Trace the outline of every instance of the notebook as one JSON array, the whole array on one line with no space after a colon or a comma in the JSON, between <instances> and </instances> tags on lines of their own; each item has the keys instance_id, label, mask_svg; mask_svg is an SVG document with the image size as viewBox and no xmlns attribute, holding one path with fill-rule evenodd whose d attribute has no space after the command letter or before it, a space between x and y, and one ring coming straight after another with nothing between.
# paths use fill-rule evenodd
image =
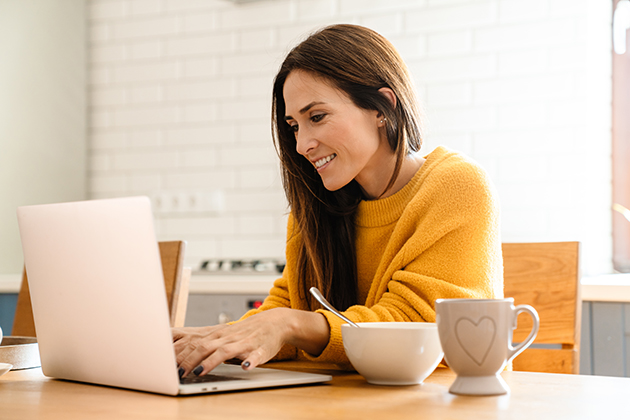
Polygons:
<instances>
[{"instance_id":1,"label":"notebook","mask_svg":"<svg viewBox=\"0 0 630 420\"><path fill-rule=\"evenodd\" d=\"M193 378L192 383L182 384L178 377L160 258L149 199L145 196L19 207L17 212L43 372L47 376L56 378L171 395L205 393L318 383L332 380L328 375L284 371L276 369L258 368L245 372L237 365L222 364L210 373L225 378L214 382L198 382L202 378Z\"/></svg>"}]
</instances>

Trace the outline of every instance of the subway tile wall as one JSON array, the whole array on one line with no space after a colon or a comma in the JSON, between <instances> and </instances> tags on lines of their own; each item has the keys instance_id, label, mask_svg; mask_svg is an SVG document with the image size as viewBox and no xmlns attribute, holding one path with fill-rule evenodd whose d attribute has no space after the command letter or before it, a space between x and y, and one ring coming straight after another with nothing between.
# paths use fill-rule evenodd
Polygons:
<instances>
[{"instance_id":1,"label":"subway tile wall","mask_svg":"<svg viewBox=\"0 0 630 420\"><path fill-rule=\"evenodd\" d=\"M159 239L186 239L189 244L187 263L195 268L204 258L283 258L287 209L270 132L270 95L272 79L286 52L312 30L333 23L356 23L371 27L389 38L409 64L424 109L427 132L423 154L442 144L469 155L484 166L497 186L502 205L502 233L504 241L582 241L582 273L593 274L611 271L611 182L610 1L592 0L269 0L242 2L222 0L90 0L88 10L90 71L89 186L92 199L142 194L153 198Z\"/></svg>"}]
</instances>

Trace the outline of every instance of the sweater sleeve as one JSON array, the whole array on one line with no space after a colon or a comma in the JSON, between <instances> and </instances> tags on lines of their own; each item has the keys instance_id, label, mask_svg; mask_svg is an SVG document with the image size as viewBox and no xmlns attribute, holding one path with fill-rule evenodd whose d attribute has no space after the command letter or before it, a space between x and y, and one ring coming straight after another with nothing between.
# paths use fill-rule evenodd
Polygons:
<instances>
[{"instance_id":1,"label":"sweater sleeve","mask_svg":"<svg viewBox=\"0 0 630 420\"><path fill-rule=\"evenodd\" d=\"M354 322L389 322L396 321L435 322L434 301L439 298L502 298L502 266L498 206L493 189L485 173L476 165L458 157L452 162L438 166L423 181L421 188L405 209L395 228L383 257L389 264L379 267L365 305L352 306L343 313ZM331 332L328 345L317 358L304 353L305 358L315 361L339 363L347 363L342 341L341 326L344 322L327 311L321 310L328 320Z\"/></svg>"}]
</instances>

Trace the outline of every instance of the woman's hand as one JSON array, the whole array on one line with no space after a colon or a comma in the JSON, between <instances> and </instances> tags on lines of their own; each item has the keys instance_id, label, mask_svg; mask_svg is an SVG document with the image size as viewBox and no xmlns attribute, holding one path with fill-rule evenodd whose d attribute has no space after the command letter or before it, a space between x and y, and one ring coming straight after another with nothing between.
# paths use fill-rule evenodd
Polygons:
<instances>
[{"instance_id":1,"label":"woman's hand","mask_svg":"<svg viewBox=\"0 0 630 420\"><path fill-rule=\"evenodd\" d=\"M204 375L226 360L235 358L243 360L242 368L248 370L268 361L278 353L284 344L290 344L317 356L326 347L329 337L329 325L322 314L285 308L275 308L258 313L232 325L222 325L194 328L176 328L172 330L177 363L182 370L184 377L199 366L203 367L202 372L196 371L196 375Z\"/></svg>"}]
</instances>

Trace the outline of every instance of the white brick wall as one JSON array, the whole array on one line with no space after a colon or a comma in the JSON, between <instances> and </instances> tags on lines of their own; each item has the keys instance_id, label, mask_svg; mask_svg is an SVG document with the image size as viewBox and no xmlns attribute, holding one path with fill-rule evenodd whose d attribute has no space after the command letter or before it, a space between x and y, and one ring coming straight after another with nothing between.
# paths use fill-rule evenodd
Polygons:
<instances>
[{"instance_id":1,"label":"white brick wall","mask_svg":"<svg viewBox=\"0 0 630 420\"><path fill-rule=\"evenodd\" d=\"M90 57L90 190L93 197L224 192L224 212L156 213L160 238L189 240L188 264L195 265L203 258L238 257L242 258L283 257L285 236L286 208L270 132L270 92L273 77L286 52L312 30L330 23L360 23L383 33L396 45L411 69L426 114L427 134L423 154L441 143L470 155L485 167L498 187L503 211L502 227L503 241L537 241L580 240L583 244L583 272L590 275L611 270L610 197L610 1L592 0L268 0L240 5L222 0L91 0L89 9Z\"/></svg>"}]
</instances>

